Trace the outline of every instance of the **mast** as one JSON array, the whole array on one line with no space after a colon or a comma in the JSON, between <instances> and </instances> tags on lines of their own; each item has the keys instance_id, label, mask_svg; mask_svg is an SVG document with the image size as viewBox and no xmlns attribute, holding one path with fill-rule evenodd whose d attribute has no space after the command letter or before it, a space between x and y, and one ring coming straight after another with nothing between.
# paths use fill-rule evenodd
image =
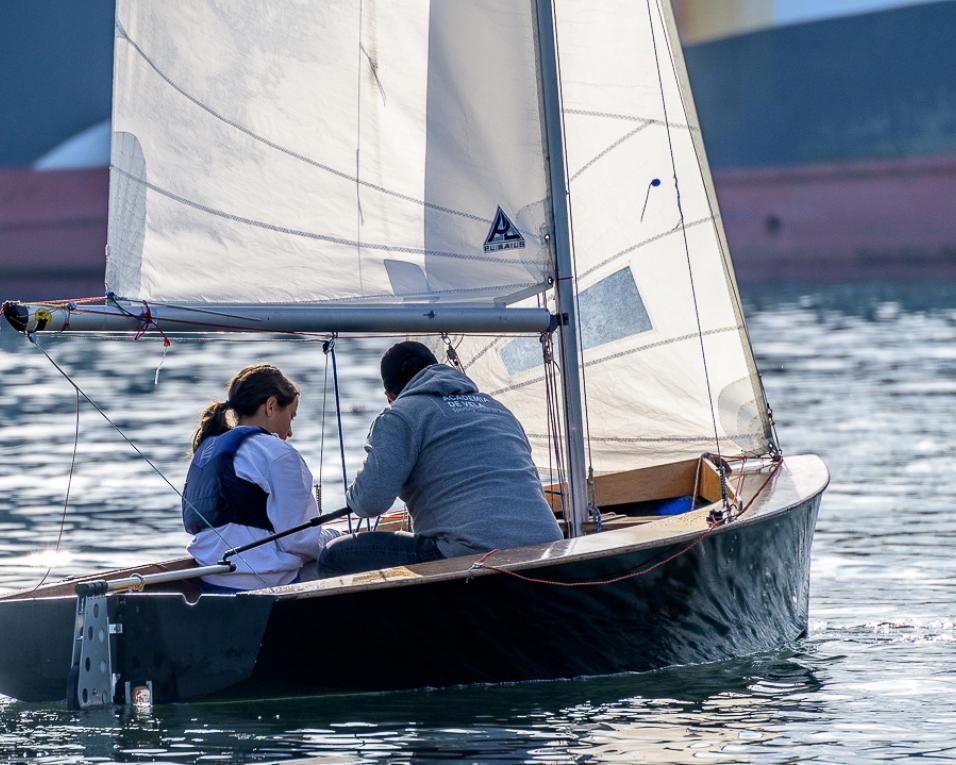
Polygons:
<instances>
[{"instance_id":1,"label":"mast","mask_svg":"<svg viewBox=\"0 0 956 765\"><path fill-rule=\"evenodd\" d=\"M536 0L538 41L552 206L555 287L560 333L561 374L572 520L573 536L580 536L587 512L586 485L587 468L585 458L577 326L571 253L570 218L557 55L555 21L552 0Z\"/></svg>"}]
</instances>

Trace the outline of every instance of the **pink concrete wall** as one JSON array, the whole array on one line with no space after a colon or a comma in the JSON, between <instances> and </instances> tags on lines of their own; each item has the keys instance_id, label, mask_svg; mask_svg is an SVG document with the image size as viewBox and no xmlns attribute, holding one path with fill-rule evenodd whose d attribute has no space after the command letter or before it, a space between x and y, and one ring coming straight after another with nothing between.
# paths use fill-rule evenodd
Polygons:
<instances>
[{"instance_id":1,"label":"pink concrete wall","mask_svg":"<svg viewBox=\"0 0 956 765\"><path fill-rule=\"evenodd\" d=\"M839 281L866 278L956 278L956 157L726 171L715 174L715 184L739 280L798 279Z\"/></svg>"},{"instance_id":2,"label":"pink concrete wall","mask_svg":"<svg viewBox=\"0 0 956 765\"><path fill-rule=\"evenodd\" d=\"M723 171L714 176L738 278L742 282L778 280L840 281L877 278L904 279L956 278L956 158L945 158ZM109 171L100 169L36 172L28 169L0 170L0 298L30 300L93 296L103 294Z\"/></svg>"},{"instance_id":3,"label":"pink concrete wall","mask_svg":"<svg viewBox=\"0 0 956 765\"><path fill-rule=\"evenodd\" d=\"M0 169L0 298L30 300L103 295L108 196L108 170L104 168L37 172L27 169Z\"/></svg>"}]
</instances>

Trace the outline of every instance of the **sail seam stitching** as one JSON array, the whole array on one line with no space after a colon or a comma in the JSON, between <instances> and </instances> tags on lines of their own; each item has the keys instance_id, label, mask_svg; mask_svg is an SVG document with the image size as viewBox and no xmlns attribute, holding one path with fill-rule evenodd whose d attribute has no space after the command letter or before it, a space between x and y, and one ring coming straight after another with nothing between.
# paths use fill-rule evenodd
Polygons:
<instances>
[{"instance_id":1,"label":"sail seam stitching","mask_svg":"<svg viewBox=\"0 0 956 765\"><path fill-rule=\"evenodd\" d=\"M705 386L713 425L714 438L718 461L721 455L720 441L716 409L714 403L706 352L703 327L697 295L697 290L682 200L680 182L670 125L665 132L673 179L679 218L678 225L682 235L683 247L686 258L689 284L698 331ZM655 63L664 118L666 124L668 112L666 95L655 28L655 18L651 8L651 0L647 0L649 28ZM724 479L723 466L719 465L723 502L727 505L726 489ZM656 0L658 12L657 19L663 23L663 10L660 4L662 0ZM678 78L677 88L683 110L683 97L681 93L681 84ZM668 42L665 30L665 44Z\"/></svg>"},{"instance_id":2,"label":"sail seam stitching","mask_svg":"<svg viewBox=\"0 0 956 765\"><path fill-rule=\"evenodd\" d=\"M601 151L572 175L569 177L569 184L577 179L583 173L609 153L637 134L648 128L652 122L646 121L641 125L637 126Z\"/></svg>"},{"instance_id":3,"label":"sail seam stitching","mask_svg":"<svg viewBox=\"0 0 956 765\"><path fill-rule=\"evenodd\" d=\"M584 367L596 366L632 354L702 337L730 332L739 332L741 328L739 324L705 331L701 333L695 332L620 351L616 353L597 359L590 360L580 366ZM543 375L535 378L498 389L488 394L493 396L509 392L541 382L545 379Z\"/></svg>"},{"instance_id":4,"label":"sail seam stitching","mask_svg":"<svg viewBox=\"0 0 956 765\"><path fill-rule=\"evenodd\" d=\"M630 253L678 232L682 230L680 222L673 228L632 245L610 256L604 260L596 264L580 274L579 279L583 279L597 270ZM684 224L684 229L695 227L710 222L715 221L717 216L713 215L693 221Z\"/></svg>"},{"instance_id":5,"label":"sail seam stitching","mask_svg":"<svg viewBox=\"0 0 956 765\"><path fill-rule=\"evenodd\" d=\"M713 433L694 436L672 436L650 437L634 437L592 436L592 440L607 443L664 443L668 442L695 443L701 442L708 443L713 442ZM751 432L732 434L726 434L724 438L737 441L752 439L762 437L762 432ZM526 433L529 439L543 440L548 437L544 434Z\"/></svg>"},{"instance_id":6,"label":"sail seam stitching","mask_svg":"<svg viewBox=\"0 0 956 765\"><path fill-rule=\"evenodd\" d=\"M749 332L743 319L744 312L738 286L734 277L726 234L720 229L716 195L713 185L712 177L708 182L710 171L706 161L706 150L702 142L702 136L698 135L696 139L692 137L692 148L705 190L708 208L714 216L714 229L726 281L732 298L735 312L742 326L742 336L746 346L745 360L750 374L751 385L758 400L762 399L764 406L759 412L762 421L767 432L766 437L772 446L779 449L779 443L769 410L769 401L759 373ZM678 91L685 115L690 114L697 116L692 90L685 91L681 84L686 83L689 90L689 80L686 70L681 46L678 41L676 55L672 37L665 31L665 40L667 44L671 69L678 86Z\"/></svg>"},{"instance_id":7,"label":"sail seam stitching","mask_svg":"<svg viewBox=\"0 0 956 765\"><path fill-rule=\"evenodd\" d=\"M137 53L168 85L185 98L215 118L253 139L277 151L343 179L390 196L433 210L450 214L485 223L490 223L491 219L463 211L433 203L366 181L299 153L258 134L217 111L186 91L162 71L129 34L119 25L119 37L126 40Z\"/></svg>"},{"instance_id":8,"label":"sail seam stitching","mask_svg":"<svg viewBox=\"0 0 956 765\"><path fill-rule=\"evenodd\" d=\"M174 193L146 180L132 174L112 163L110 168L128 179L141 185L178 203L205 213L247 225L289 235L312 239L350 247L361 245L364 248L393 253L414 254L453 259L483 262L491 262L509 265L540 266L537 260L500 258L424 249L406 246L364 242L360 243L352 239L291 228L245 217L217 209Z\"/></svg>"},{"instance_id":9,"label":"sail seam stitching","mask_svg":"<svg viewBox=\"0 0 956 765\"><path fill-rule=\"evenodd\" d=\"M632 115L571 108L564 108L564 113L573 115L597 117L637 122L645 122L649 124L660 126L668 126L674 128L685 129L695 131L699 131L699 127L683 123L668 123L663 120Z\"/></svg>"},{"instance_id":10,"label":"sail seam stitching","mask_svg":"<svg viewBox=\"0 0 956 765\"><path fill-rule=\"evenodd\" d=\"M464 364L464 368L466 371L488 352L494 348L497 344L504 339L499 337L493 340L480 350L474 354L468 362Z\"/></svg>"}]
</instances>

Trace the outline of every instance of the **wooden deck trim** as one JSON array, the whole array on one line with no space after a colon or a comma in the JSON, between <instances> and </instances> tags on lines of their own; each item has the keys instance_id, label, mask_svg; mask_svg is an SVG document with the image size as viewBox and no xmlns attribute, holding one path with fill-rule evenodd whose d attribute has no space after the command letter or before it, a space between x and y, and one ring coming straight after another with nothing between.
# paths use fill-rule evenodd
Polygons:
<instances>
[{"instance_id":1,"label":"wooden deck trim","mask_svg":"<svg viewBox=\"0 0 956 765\"><path fill-rule=\"evenodd\" d=\"M708 530L707 515L717 502L688 513L663 517L652 523L636 524L574 539L496 552L491 561L496 566L518 571L605 557L609 551L622 554L668 545L690 542ZM256 591L261 594L271 594L281 599L323 597L373 589L415 585L496 574L494 570L471 567L483 556L473 555L402 567L374 571ZM770 481L743 518L712 530L715 535L726 533L786 512L820 494L829 483L829 474L821 460L813 455L791 459ZM770 468L766 467L760 471L748 472L743 481L740 499L746 502L766 480ZM793 490L793 472L789 468L795 463L802 474L805 466L808 485L796 494ZM785 491L779 487L787 483Z\"/></svg>"},{"instance_id":2,"label":"wooden deck trim","mask_svg":"<svg viewBox=\"0 0 956 765\"><path fill-rule=\"evenodd\" d=\"M0 601L67 596L75 596L75 587L78 583L103 580L109 580L125 578L135 574L143 575L190 569L198 565L192 557L184 557L167 561L140 565L136 567L121 569L115 569L88 575L84 575L52 583L36 589L24 590L0 596ZM159 592L159 589L151 589L150 592ZM191 580L184 580L184 584ZM180 592L176 588L173 592ZM197 586L193 581L193 587Z\"/></svg>"},{"instance_id":3,"label":"wooden deck trim","mask_svg":"<svg viewBox=\"0 0 956 765\"><path fill-rule=\"evenodd\" d=\"M609 551L622 554L689 541L708 530L707 515L716 502L690 512L674 516L636 517L610 524L604 531L568 540L495 552L492 561L495 566L516 570L530 569L598 558L607 555ZM366 590L419 584L495 574L493 570L471 568L482 556L472 555L403 567L371 571L347 576L247 591L242 596L268 596L282 599L322 597ZM721 534L784 512L808 500L824 490L829 481L829 475L824 464L816 456L790 458L773 478L745 516L728 526L718 528L712 533ZM197 564L191 557L88 575L52 584L37 590L27 590L0 597L5 600L74 596L74 587L78 582L119 578L135 573L143 574L191 568ZM740 499L745 503L767 478L768 468L744 474ZM712 464L702 476L702 484L710 482L700 494L705 497L720 496L719 477ZM806 485L794 490L798 476ZM164 590L171 594L187 595L181 592ZM736 473L728 492L737 480ZM158 594L165 591L149 589ZM235 597L230 595L210 597Z\"/></svg>"},{"instance_id":4,"label":"wooden deck trim","mask_svg":"<svg viewBox=\"0 0 956 765\"><path fill-rule=\"evenodd\" d=\"M693 489L694 477L699 460L691 459L673 464L628 470L594 474L595 500L600 508L642 501L652 501L690 494ZM544 487L546 497L555 511L560 511L560 484L551 484Z\"/></svg>"},{"instance_id":5,"label":"wooden deck trim","mask_svg":"<svg viewBox=\"0 0 956 765\"><path fill-rule=\"evenodd\" d=\"M594 475L595 501L598 507L612 509L616 506L638 502L662 500L682 496L689 496L693 491L699 468L701 472L697 490L698 495L712 502L719 500L721 496L719 473L714 463L706 459L691 459L671 464L622 471L599 473ZM555 512L561 511L561 484L548 484L544 488L546 498Z\"/></svg>"}]
</instances>

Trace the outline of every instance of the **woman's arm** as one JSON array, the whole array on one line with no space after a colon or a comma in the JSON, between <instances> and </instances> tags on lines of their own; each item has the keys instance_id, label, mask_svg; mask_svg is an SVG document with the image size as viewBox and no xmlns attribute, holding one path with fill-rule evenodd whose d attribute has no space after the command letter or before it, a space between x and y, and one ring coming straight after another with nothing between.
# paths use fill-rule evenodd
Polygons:
<instances>
[{"instance_id":1,"label":"woman's arm","mask_svg":"<svg viewBox=\"0 0 956 765\"><path fill-rule=\"evenodd\" d=\"M319 514L313 490L313 476L300 455L291 445L272 461L269 468L269 481L271 489L267 503L267 513L276 531L281 531L306 522ZM336 531L317 526L275 541L281 550L299 555L308 560L315 559L326 543L340 534Z\"/></svg>"}]
</instances>

